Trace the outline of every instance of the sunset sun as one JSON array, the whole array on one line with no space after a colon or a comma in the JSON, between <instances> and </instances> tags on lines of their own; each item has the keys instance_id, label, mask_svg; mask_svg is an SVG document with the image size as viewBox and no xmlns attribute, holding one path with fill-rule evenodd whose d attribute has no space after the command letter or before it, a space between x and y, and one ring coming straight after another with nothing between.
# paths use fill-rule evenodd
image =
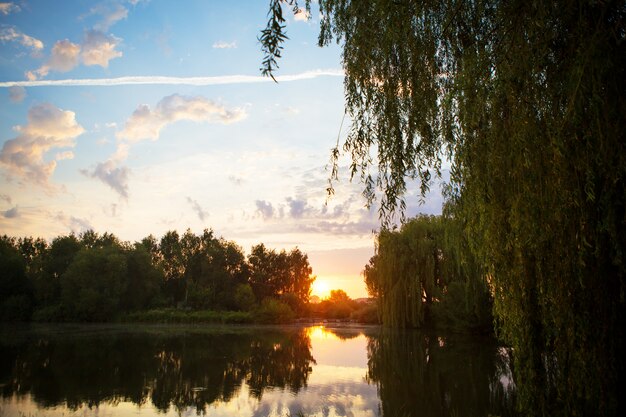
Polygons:
<instances>
[{"instance_id":1,"label":"sunset sun","mask_svg":"<svg viewBox=\"0 0 626 417\"><path fill-rule=\"evenodd\" d=\"M329 284L326 280L318 278L316 278L312 285L312 290L311 295L315 295L319 297L321 299L325 298L329 296L330 289L331 289Z\"/></svg>"}]
</instances>

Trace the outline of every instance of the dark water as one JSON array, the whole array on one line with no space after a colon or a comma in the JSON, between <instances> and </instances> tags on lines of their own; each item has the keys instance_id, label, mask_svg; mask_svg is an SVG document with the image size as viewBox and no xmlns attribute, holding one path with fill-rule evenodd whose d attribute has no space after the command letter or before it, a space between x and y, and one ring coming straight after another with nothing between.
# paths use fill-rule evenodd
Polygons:
<instances>
[{"instance_id":1,"label":"dark water","mask_svg":"<svg viewBox=\"0 0 626 417\"><path fill-rule=\"evenodd\" d=\"M489 339L431 335L418 332L384 332L378 328L270 327L212 327L110 326L48 326L0 328L0 416L278 416L465 416L510 415L513 408L514 394L508 351Z\"/></svg>"}]
</instances>

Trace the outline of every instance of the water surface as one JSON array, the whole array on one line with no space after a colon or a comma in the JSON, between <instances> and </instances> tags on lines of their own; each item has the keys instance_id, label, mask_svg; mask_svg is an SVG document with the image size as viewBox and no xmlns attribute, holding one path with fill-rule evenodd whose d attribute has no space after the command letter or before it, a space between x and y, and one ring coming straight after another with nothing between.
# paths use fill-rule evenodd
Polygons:
<instances>
[{"instance_id":1,"label":"water surface","mask_svg":"<svg viewBox=\"0 0 626 417\"><path fill-rule=\"evenodd\" d=\"M431 335L415 331L399 332L383 331L377 327L366 328L286 327L139 326L98 325L92 326L64 325L60 326L13 326L0 328L0 416L289 416L398 416L465 416L510 415L515 397L508 351L489 338Z\"/></svg>"}]
</instances>

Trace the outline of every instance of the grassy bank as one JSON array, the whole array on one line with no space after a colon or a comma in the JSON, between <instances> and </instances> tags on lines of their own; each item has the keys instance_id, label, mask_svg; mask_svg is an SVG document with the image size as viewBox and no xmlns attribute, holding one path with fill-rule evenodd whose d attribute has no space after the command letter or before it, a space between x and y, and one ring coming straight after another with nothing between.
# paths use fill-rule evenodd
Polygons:
<instances>
[{"instance_id":1,"label":"grassy bank","mask_svg":"<svg viewBox=\"0 0 626 417\"><path fill-rule=\"evenodd\" d=\"M130 313L121 318L121 322L158 323L195 323L240 324L247 324L253 322L253 317L250 312L228 311L214 311L210 310L188 311L173 309L156 309Z\"/></svg>"}]
</instances>

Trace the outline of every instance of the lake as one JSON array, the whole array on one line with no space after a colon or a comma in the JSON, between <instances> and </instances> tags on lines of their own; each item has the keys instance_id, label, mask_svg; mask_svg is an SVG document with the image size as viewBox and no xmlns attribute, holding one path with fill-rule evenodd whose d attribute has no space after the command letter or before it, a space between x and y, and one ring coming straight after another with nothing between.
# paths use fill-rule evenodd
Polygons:
<instances>
[{"instance_id":1,"label":"lake","mask_svg":"<svg viewBox=\"0 0 626 417\"><path fill-rule=\"evenodd\" d=\"M515 391L510 364L510 351L498 345L493 339L406 331L391 331L373 327L335 327L313 326L259 327L106 325L0 326L0 417L11 416L283 416L462 416L513 415Z\"/></svg>"}]
</instances>

